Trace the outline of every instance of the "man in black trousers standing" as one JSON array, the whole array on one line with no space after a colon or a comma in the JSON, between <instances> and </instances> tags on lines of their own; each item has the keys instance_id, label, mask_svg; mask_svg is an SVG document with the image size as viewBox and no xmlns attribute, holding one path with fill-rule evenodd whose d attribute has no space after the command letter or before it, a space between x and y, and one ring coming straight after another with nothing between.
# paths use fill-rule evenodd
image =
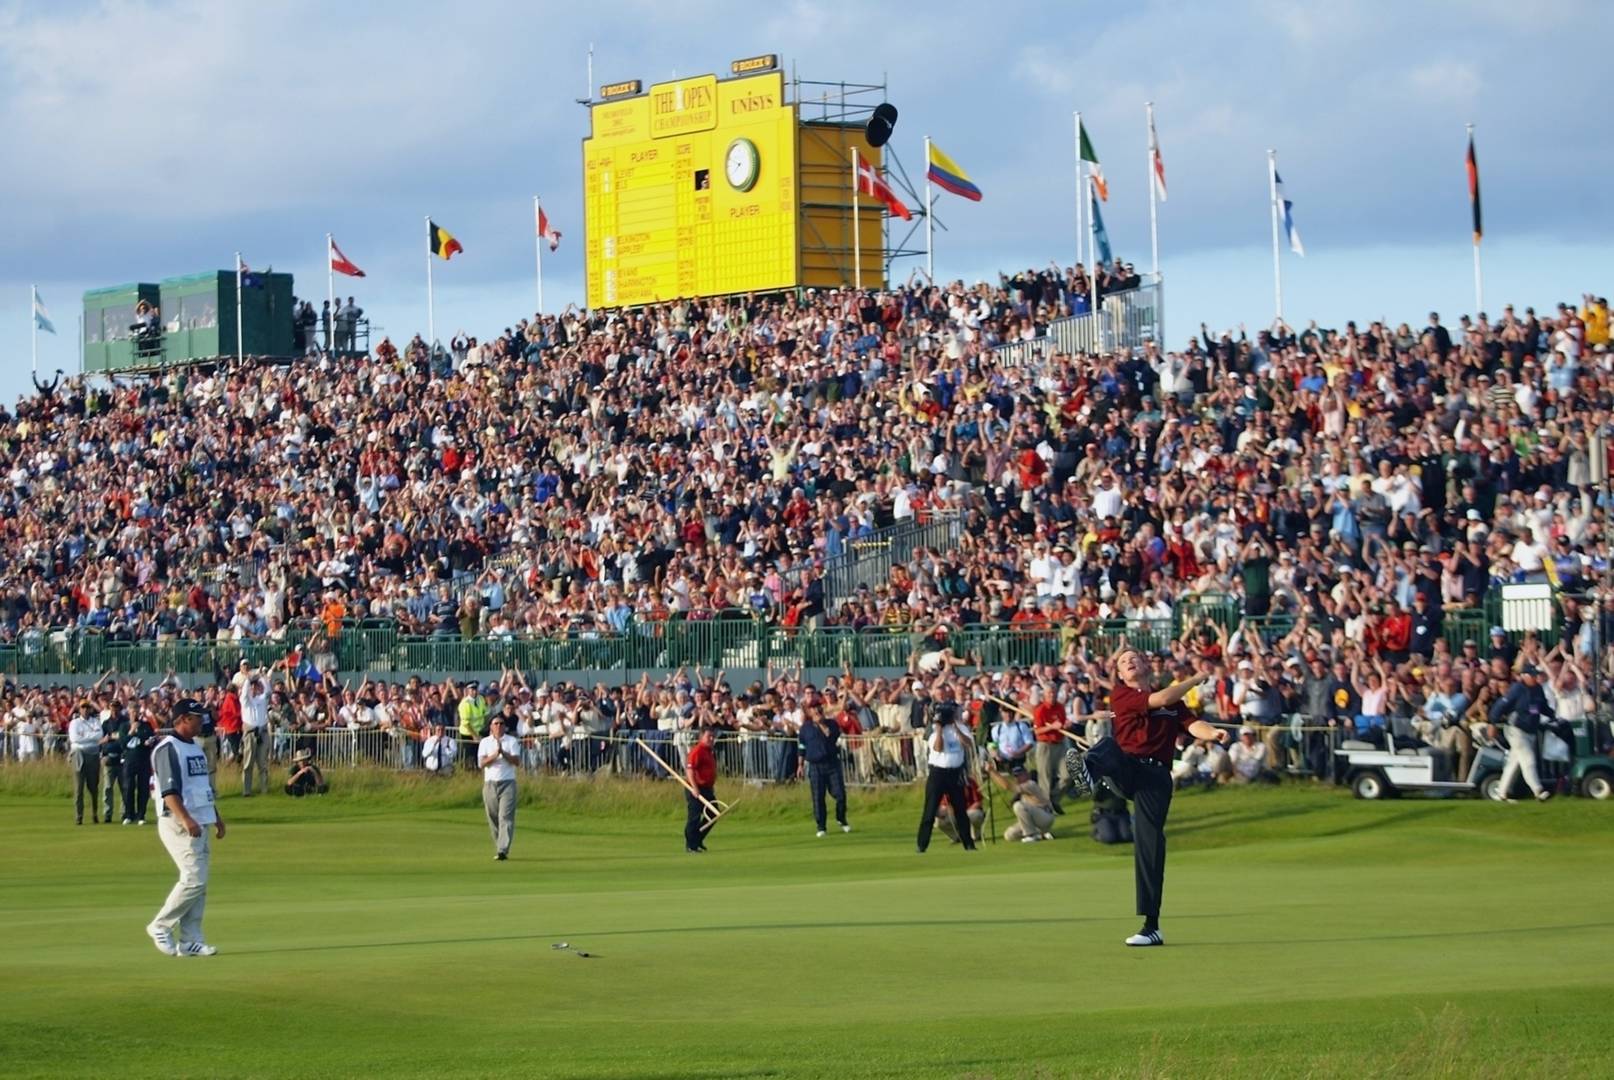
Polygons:
<instances>
[{"instance_id":1,"label":"man in black trousers standing","mask_svg":"<svg viewBox=\"0 0 1614 1080\"><path fill-rule=\"evenodd\" d=\"M840 730L834 721L825 717L821 706L815 702L804 707L804 720L798 736L807 768L817 838L827 836L826 791L834 797L836 819L843 833L852 831L847 819L845 786L839 747Z\"/></svg>"},{"instance_id":2,"label":"man in black trousers standing","mask_svg":"<svg viewBox=\"0 0 1614 1080\"><path fill-rule=\"evenodd\" d=\"M964 850L975 850L972 832L968 827L968 806L965 790L964 773L971 736L960 721L958 711L952 703L936 703L931 707L927 729L928 766L924 807L918 830L917 851L922 854L927 850L941 801L944 796L952 808L955 822L964 823L958 830Z\"/></svg>"},{"instance_id":3,"label":"man in black trousers standing","mask_svg":"<svg viewBox=\"0 0 1614 1080\"><path fill-rule=\"evenodd\" d=\"M1107 775L1134 807L1134 846L1137 913L1145 919L1141 930L1124 941L1127 946L1158 946L1164 943L1159 927L1166 849L1164 828L1173 793L1171 763L1178 735L1185 732L1195 738L1225 743L1228 733L1199 718L1181 700L1205 679L1195 675L1156 690L1156 677L1150 657L1134 648L1125 648L1114 659L1116 681L1110 694L1114 738L1101 740L1086 756L1086 767L1094 784Z\"/></svg>"}]
</instances>

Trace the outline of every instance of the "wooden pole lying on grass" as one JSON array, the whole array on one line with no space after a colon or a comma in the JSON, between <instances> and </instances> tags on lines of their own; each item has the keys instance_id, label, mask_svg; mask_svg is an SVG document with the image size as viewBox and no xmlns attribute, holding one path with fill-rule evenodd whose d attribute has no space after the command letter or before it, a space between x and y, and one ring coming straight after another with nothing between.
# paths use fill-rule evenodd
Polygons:
<instances>
[{"instance_id":1,"label":"wooden pole lying on grass","mask_svg":"<svg viewBox=\"0 0 1614 1080\"><path fill-rule=\"evenodd\" d=\"M707 799L678 771L674 769L663 759L641 738L637 738L633 741L671 777L681 784L688 792L705 806L707 817L706 825L708 829L718 820L736 806L738 802L726 803L721 800L712 801Z\"/></svg>"}]
</instances>

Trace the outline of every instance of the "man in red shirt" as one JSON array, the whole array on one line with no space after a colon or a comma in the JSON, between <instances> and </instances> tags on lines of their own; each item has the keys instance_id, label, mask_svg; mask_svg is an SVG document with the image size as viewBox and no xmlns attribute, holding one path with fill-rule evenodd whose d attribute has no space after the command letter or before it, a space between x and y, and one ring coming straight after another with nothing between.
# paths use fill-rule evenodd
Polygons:
<instances>
[{"instance_id":1,"label":"man in red shirt","mask_svg":"<svg viewBox=\"0 0 1614 1080\"><path fill-rule=\"evenodd\" d=\"M686 810L685 841L687 853L705 852L704 837L712 823L705 820L708 806L714 803L717 768L713 749L714 733L712 727L705 727L700 730L697 742L687 756L685 765L686 779L699 795L686 790Z\"/></svg>"},{"instance_id":2,"label":"man in red shirt","mask_svg":"<svg viewBox=\"0 0 1614 1080\"><path fill-rule=\"evenodd\" d=\"M1114 657L1115 683L1110 694L1115 746L1120 750L1109 762L1089 753L1089 766L1103 765L1102 772L1134 806L1134 845L1137 912L1145 919L1142 930L1126 939L1127 946L1157 946L1163 944L1159 923L1166 850L1164 827L1173 793L1171 764L1178 736L1185 732L1194 738L1226 742L1227 732L1199 718L1181 700L1205 680L1197 674L1156 689L1157 677L1149 656L1129 647Z\"/></svg>"},{"instance_id":3,"label":"man in red shirt","mask_svg":"<svg viewBox=\"0 0 1614 1080\"><path fill-rule=\"evenodd\" d=\"M1036 692L1040 699L1034 707L1031 718L1036 743L1034 760L1037 778L1048 794L1054 814L1064 814L1060 803L1060 771L1065 743L1064 730L1067 723L1066 709L1055 697L1051 687L1044 686Z\"/></svg>"}]
</instances>

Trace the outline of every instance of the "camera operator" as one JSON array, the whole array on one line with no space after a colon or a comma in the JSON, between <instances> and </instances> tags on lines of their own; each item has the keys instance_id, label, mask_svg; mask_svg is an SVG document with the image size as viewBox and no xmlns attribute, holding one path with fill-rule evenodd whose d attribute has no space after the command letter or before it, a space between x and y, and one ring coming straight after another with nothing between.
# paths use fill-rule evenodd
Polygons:
<instances>
[{"instance_id":1,"label":"camera operator","mask_svg":"<svg viewBox=\"0 0 1614 1080\"><path fill-rule=\"evenodd\" d=\"M926 743L928 759L924 807L917 834L917 851L922 854L928 849L938 810L944 797L952 809L955 822L968 822L968 807L965 792L964 777L971 734L962 722L958 709L953 703L932 701L926 711ZM974 837L960 829L963 848L968 851L975 850Z\"/></svg>"}]
</instances>

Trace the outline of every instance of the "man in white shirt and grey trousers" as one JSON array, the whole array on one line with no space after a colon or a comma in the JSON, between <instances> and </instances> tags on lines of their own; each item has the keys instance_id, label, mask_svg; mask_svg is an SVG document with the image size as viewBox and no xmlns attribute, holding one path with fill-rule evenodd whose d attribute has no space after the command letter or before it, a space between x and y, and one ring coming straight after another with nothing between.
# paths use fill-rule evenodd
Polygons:
<instances>
[{"instance_id":1,"label":"man in white shirt and grey trousers","mask_svg":"<svg viewBox=\"0 0 1614 1080\"><path fill-rule=\"evenodd\" d=\"M238 692L241 711L242 737L243 789L244 798L254 795L254 775L259 779L258 788L267 793L269 789L268 766L268 708L270 692L262 673L249 677L241 686Z\"/></svg>"},{"instance_id":2,"label":"man in white shirt and grey trousers","mask_svg":"<svg viewBox=\"0 0 1614 1080\"><path fill-rule=\"evenodd\" d=\"M179 878L159 913L145 929L159 951L172 956L213 956L217 950L203 940L201 928L209 874L210 846L207 828L212 825L217 839L225 836L225 824L215 807L215 794L205 752L197 740L204 718L204 708L195 700L185 700L177 708L171 735L160 740L152 752L152 786L161 805L158 834L179 870Z\"/></svg>"},{"instance_id":3,"label":"man in white shirt and grey trousers","mask_svg":"<svg viewBox=\"0 0 1614 1080\"><path fill-rule=\"evenodd\" d=\"M513 838L516 802L516 768L520 760L520 744L514 736L506 733L503 717L497 714L490 720L490 733L480 741L478 748L478 762L484 773L484 805L495 849L495 860L505 862Z\"/></svg>"}]
</instances>

